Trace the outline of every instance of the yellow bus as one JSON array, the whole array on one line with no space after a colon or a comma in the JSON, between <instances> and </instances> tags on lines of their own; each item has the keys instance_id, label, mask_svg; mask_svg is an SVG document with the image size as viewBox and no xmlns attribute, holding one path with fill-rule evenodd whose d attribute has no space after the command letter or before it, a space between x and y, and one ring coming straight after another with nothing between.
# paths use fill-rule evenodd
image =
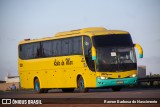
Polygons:
<instances>
[{"instance_id":1,"label":"yellow bus","mask_svg":"<svg viewBox=\"0 0 160 107\"><path fill-rule=\"evenodd\" d=\"M137 63L136 58L135 51L134 47L137 47L139 54L142 59L143 53L141 46L137 44L133 44L132 39L129 33L125 31L115 30L108 30L104 28L100 27L93 27L91 28L87 28L76 30L69 31L65 32L61 32L52 37L37 39L29 40L31 39L26 39L20 42L18 46L19 53L18 62L18 68L20 79L20 83L22 88L33 88L38 93L43 93L48 92L49 89L62 89L63 92L73 92L75 88L80 92L86 92L92 88L112 88L113 91L121 91L122 86L129 85L133 85L137 83Z\"/></svg>"}]
</instances>

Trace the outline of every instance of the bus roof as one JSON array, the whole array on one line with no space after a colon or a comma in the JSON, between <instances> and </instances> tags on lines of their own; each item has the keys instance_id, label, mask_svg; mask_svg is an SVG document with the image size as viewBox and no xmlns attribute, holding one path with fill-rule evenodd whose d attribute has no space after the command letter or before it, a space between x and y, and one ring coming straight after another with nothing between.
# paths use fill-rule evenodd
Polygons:
<instances>
[{"instance_id":1,"label":"bus roof","mask_svg":"<svg viewBox=\"0 0 160 107\"><path fill-rule=\"evenodd\" d=\"M106 28L100 27L89 27L91 28L86 28L75 30L68 31L64 32L57 33L55 36L43 38L38 39L34 39L30 40L31 39L25 39L22 41L20 41L20 44L30 43L33 42L42 41L56 39L61 38L65 38L75 36L84 35L90 33L92 34L92 36L98 35L102 35L117 34L128 34L128 32L120 30L107 30Z\"/></svg>"}]
</instances>

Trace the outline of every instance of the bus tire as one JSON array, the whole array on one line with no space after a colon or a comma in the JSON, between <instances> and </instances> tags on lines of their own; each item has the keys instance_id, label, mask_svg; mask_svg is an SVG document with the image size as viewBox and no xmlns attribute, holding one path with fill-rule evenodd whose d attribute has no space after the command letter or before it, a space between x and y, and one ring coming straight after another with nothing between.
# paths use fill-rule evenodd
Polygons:
<instances>
[{"instance_id":1,"label":"bus tire","mask_svg":"<svg viewBox=\"0 0 160 107\"><path fill-rule=\"evenodd\" d=\"M112 87L112 90L115 92L119 91L123 88L119 86L114 86L116 87Z\"/></svg>"},{"instance_id":2,"label":"bus tire","mask_svg":"<svg viewBox=\"0 0 160 107\"><path fill-rule=\"evenodd\" d=\"M65 88L61 90L64 92L73 92L74 90L74 88Z\"/></svg>"},{"instance_id":3,"label":"bus tire","mask_svg":"<svg viewBox=\"0 0 160 107\"><path fill-rule=\"evenodd\" d=\"M89 89L85 88L84 79L81 77L79 77L78 81L77 85L78 83L78 92L83 93L87 92L88 90Z\"/></svg>"},{"instance_id":4,"label":"bus tire","mask_svg":"<svg viewBox=\"0 0 160 107\"><path fill-rule=\"evenodd\" d=\"M34 82L34 89L36 92L37 93L43 93L44 91L44 90L40 88L40 83L38 78L36 78Z\"/></svg>"}]
</instances>

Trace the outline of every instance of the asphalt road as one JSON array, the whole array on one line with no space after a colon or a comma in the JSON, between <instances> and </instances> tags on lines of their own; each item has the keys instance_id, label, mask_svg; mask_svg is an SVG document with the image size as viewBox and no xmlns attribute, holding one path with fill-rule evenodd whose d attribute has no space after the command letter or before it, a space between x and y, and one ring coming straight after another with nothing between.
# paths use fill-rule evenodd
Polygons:
<instances>
[{"instance_id":1,"label":"asphalt road","mask_svg":"<svg viewBox=\"0 0 160 107\"><path fill-rule=\"evenodd\" d=\"M64 93L60 90L54 89L56 90L51 90L47 93L38 94L31 90L29 91L14 91L0 92L0 98L160 98L160 88L135 88L131 89L131 88L129 89L122 89L122 90L118 92L114 92L110 89L90 89L89 92L85 93L80 93L76 92L76 90L72 93Z\"/></svg>"}]
</instances>

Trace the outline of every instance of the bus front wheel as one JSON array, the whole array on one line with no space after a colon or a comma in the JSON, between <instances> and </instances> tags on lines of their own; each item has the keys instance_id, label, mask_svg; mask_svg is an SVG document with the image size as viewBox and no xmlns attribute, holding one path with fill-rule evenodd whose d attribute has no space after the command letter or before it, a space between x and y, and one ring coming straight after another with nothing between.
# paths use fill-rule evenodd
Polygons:
<instances>
[{"instance_id":1,"label":"bus front wheel","mask_svg":"<svg viewBox=\"0 0 160 107\"><path fill-rule=\"evenodd\" d=\"M35 79L34 84L34 90L38 93L43 93L45 91L42 89L40 89L40 83L38 79Z\"/></svg>"},{"instance_id":2,"label":"bus front wheel","mask_svg":"<svg viewBox=\"0 0 160 107\"><path fill-rule=\"evenodd\" d=\"M88 91L89 90L85 88L85 86L84 81L82 77L79 77L78 82L78 90L80 93L84 93Z\"/></svg>"}]
</instances>

